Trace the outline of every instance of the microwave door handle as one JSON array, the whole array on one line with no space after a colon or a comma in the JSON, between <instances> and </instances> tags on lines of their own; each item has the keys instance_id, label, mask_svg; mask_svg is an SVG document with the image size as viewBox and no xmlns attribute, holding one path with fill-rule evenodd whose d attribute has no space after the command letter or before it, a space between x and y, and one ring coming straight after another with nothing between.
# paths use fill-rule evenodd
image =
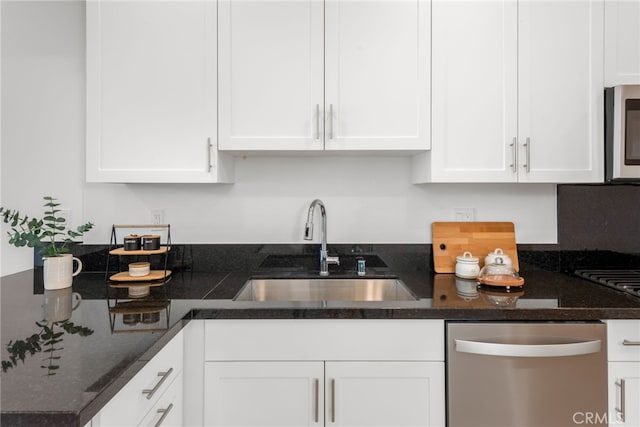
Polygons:
<instances>
[{"instance_id":1,"label":"microwave door handle","mask_svg":"<svg viewBox=\"0 0 640 427\"><path fill-rule=\"evenodd\" d=\"M533 345L510 344L483 342L455 339L455 348L457 352L482 355L499 356L524 357L547 357L570 356L583 355L601 352L602 345L601 340L597 340L573 343Z\"/></svg>"}]
</instances>

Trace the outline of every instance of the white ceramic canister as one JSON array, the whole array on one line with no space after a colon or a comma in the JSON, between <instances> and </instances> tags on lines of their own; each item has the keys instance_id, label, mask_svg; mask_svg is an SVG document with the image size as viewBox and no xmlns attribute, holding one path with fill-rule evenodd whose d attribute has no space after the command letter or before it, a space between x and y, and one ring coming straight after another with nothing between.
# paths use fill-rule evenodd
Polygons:
<instances>
[{"instance_id":1,"label":"white ceramic canister","mask_svg":"<svg viewBox=\"0 0 640 427\"><path fill-rule=\"evenodd\" d=\"M480 271L479 262L478 257L473 256L471 252L466 251L460 256L456 256L455 276L466 279L475 279Z\"/></svg>"},{"instance_id":2,"label":"white ceramic canister","mask_svg":"<svg viewBox=\"0 0 640 427\"><path fill-rule=\"evenodd\" d=\"M146 276L150 274L150 262L135 262L128 265L129 269L129 276L134 277L141 277Z\"/></svg>"},{"instance_id":3,"label":"white ceramic canister","mask_svg":"<svg viewBox=\"0 0 640 427\"><path fill-rule=\"evenodd\" d=\"M484 261L484 265L495 264L497 258L501 258L502 260L501 264L503 264L506 266L512 266L512 261L510 257L506 253L505 255L501 248L497 248L492 252L491 252L485 257Z\"/></svg>"}]
</instances>

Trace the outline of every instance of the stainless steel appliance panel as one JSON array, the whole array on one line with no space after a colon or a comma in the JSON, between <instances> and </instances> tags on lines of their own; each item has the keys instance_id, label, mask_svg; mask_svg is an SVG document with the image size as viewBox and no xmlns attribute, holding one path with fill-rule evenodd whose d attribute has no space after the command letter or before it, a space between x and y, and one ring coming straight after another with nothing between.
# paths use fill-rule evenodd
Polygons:
<instances>
[{"instance_id":1,"label":"stainless steel appliance panel","mask_svg":"<svg viewBox=\"0 0 640 427\"><path fill-rule=\"evenodd\" d=\"M606 325L599 322L591 323L451 323L447 324L447 354L448 426L453 427L469 426L474 427L541 427L574 426L589 420L589 425L607 425L607 386Z\"/></svg>"},{"instance_id":2,"label":"stainless steel appliance panel","mask_svg":"<svg viewBox=\"0 0 640 427\"><path fill-rule=\"evenodd\" d=\"M622 85L609 88L605 88L605 177L609 182L622 181L640 182L640 85Z\"/></svg>"}]
</instances>

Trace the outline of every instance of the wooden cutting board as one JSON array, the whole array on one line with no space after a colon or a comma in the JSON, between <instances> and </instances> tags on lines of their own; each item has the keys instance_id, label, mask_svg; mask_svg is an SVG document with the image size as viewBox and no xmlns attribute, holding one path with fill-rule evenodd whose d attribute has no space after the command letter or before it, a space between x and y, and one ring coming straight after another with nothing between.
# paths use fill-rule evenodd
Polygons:
<instances>
[{"instance_id":1,"label":"wooden cutting board","mask_svg":"<svg viewBox=\"0 0 640 427\"><path fill-rule=\"evenodd\" d=\"M461 255L467 250L479 259L481 268L484 264L484 259L488 253L492 252L497 248L501 248L505 254L511 258L515 270L519 272L519 267L514 225L512 222L433 222L432 227L432 233L434 268L437 273L455 273L456 257Z\"/></svg>"}]
</instances>

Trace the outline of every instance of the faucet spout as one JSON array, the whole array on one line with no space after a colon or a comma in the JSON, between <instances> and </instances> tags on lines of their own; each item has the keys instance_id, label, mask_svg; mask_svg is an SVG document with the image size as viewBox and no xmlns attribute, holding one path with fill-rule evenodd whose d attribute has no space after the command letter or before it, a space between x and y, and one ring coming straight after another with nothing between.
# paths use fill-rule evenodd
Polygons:
<instances>
[{"instance_id":1,"label":"faucet spout","mask_svg":"<svg viewBox=\"0 0 640 427\"><path fill-rule=\"evenodd\" d=\"M320 275L325 276L329 275L328 266L330 264L335 264L339 265L339 257L329 257L327 251L327 229L326 210L323 202L319 199L314 199L311 204L308 211L307 220L305 224L304 237L305 240L313 240L313 218L316 206L320 208L322 219L322 223L321 234L322 232L320 255Z\"/></svg>"}]
</instances>

